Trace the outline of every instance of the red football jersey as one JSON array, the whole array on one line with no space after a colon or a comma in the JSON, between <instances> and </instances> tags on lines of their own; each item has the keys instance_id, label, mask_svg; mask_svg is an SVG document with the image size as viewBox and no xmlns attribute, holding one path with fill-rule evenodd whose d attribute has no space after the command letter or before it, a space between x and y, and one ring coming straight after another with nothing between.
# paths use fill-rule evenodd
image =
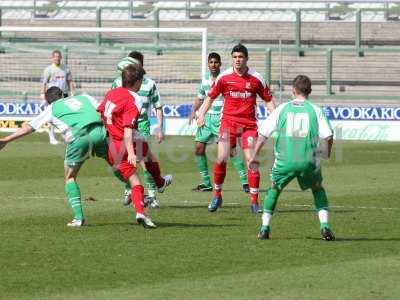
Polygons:
<instances>
[{"instance_id":1,"label":"red football jersey","mask_svg":"<svg viewBox=\"0 0 400 300\"><path fill-rule=\"evenodd\" d=\"M219 75L207 95L212 99L216 99L221 93L224 98L222 113L222 119L225 119L240 123L254 125L256 122L256 102L257 94L266 102L272 101L272 96L268 87L264 82L262 76L254 70L250 69L244 74L241 76L234 71L232 67Z\"/></svg>"},{"instance_id":2,"label":"red football jersey","mask_svg":"<svg viewBox=\"0 0 400 300\"><path fill-rule=\"evenodd\" d=\"M135 100L136 94L123 87L113 89L107 92L103 100L97 110L101 115L104 124L110 137L115 140L122 140L124 136L124 127L137 128L137 120L140 114L139 112L140 108L138 108L139 102Z\"/></svg>"}]
</instances>

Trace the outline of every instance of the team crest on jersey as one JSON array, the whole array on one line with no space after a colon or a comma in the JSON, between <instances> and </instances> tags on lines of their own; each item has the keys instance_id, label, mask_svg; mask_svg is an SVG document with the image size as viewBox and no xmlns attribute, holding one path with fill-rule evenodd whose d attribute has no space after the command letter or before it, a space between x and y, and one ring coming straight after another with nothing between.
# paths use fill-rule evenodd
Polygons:
<instances>
[{"instance_id":1,"label":"team crest on jersey","mask_svg":"<svg viewBox=\"0 0 400 300\"><path fill-rule=\"evenodd\" d=\"M246 82L246 84L245 88L247 89L251 89L251 82Z\"/></svg>"},{"instance_id":2,"label":"team crest on jersey","mask_svg":"<svg viewBox=\"0 0 400 300\"><path fill-rule=\"evenodd\" d=\"M247 138L248 147L249 146L253 146L254 144L254 137L250 136Z\"/></svg>"}]
</instances>

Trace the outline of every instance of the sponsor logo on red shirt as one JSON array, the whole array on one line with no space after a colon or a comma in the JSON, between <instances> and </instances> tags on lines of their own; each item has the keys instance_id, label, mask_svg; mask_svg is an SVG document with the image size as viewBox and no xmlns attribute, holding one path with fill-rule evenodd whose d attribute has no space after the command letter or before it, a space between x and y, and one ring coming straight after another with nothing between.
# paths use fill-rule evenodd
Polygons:
<instances>
[{"instance_id":1,"label":"sponsor logo on red shirt","mask_svg":"<svg viewBox=\"0 0 400 300\"><path fill-rule=\"evenodd\" d=\"M253 93L247 91L243 92L235 91L231 91L229 92L230 96L231 97L235 99L246 99L250 98L253 94Z\"/></svg>"}]
</instances>

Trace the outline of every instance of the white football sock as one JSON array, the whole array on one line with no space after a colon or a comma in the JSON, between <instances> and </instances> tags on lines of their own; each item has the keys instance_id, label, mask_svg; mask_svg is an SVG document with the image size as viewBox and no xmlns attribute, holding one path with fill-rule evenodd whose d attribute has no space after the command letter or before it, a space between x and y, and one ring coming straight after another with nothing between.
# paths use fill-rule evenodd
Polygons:
<instances>
[{"instance_id":1,"label":"white football sock","mask_svg":"<svg viewBox=\"0 0 400 300\"><path fill-rule=\"evenodd\" d=\"M318 216L320 223L328 223L328 211L324 209L322 209L318 211Z\"/></svg>"},{"instance_id":2,"label":"white football sock","mask_svg":"<svg viewBox=\"0 0 400 300\"><path fill-rule=\"evenodd\" d=\"M272 219L272 214L271 214L267 212L263 212L262 217L262 225L264 226L268 226L270 225L271 217Z\"/></svg>"}]
</instances>

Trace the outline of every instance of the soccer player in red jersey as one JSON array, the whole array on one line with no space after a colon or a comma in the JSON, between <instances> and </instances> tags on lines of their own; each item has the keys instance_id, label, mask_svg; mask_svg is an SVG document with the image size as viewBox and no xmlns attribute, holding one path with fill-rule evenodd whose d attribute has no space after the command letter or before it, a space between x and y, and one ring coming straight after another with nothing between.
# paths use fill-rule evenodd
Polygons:
<instances>
[{"instance_id":1,"label":"soccer player in red jersey","mask_svg":"<svg viewBox=\"0 0 400 300\"><path fill-rule=\"evenodd\" d=\"M155 181L159 192L163 192L166 186L171 183L171 176L161 177L160 172L159 163L151 160L148 144L137 134L137 121L140 115L141 106L140 99L136 93L140 88L144 73L143 68L139 65L128 65L122 72L122 87L111 90L107 92L102 102L97 109L100 113L104 124L109 135L108 148L108 162L120 175L125 181L130 183L132 203L136 211L136 218L139 224L142 224L146 228L155 228L156 226L149 217L145 215L143 202L144 194L144 188L136 172L137 162L144 160L147 169L151 174Z\"/></svg>"},{"instance_id":2,"label":"soccer player in red jersey","mask_svg":"<svg viewBox=\"0 0 400 300\"><path fill-rule=\"evenodd\" d=\"M275 107L269 88L265 84L261 75L247 66L248 58L248 49L244 46L239 44L234 46L231 53L233 66L219 75L215 81L201 109L197 122L199 127L203 126L205 115L214 100L222 93L224 101L222 112L218 146L218 155L217 160L214 166L214 196L208 207L209 212L215 212L222 204L222 185L224 181L226 173L226 163L229 157L230 149L236 146L237 138L243 150L247 162L248 172L248 180L250 189L251 209L253 213L259 213L258 197L258 192L260 177L257 165L250 168L249 164L257 136L256 103L257 95L264 100L269 111L273 111Z\"/></svg>"}]
</instances>

